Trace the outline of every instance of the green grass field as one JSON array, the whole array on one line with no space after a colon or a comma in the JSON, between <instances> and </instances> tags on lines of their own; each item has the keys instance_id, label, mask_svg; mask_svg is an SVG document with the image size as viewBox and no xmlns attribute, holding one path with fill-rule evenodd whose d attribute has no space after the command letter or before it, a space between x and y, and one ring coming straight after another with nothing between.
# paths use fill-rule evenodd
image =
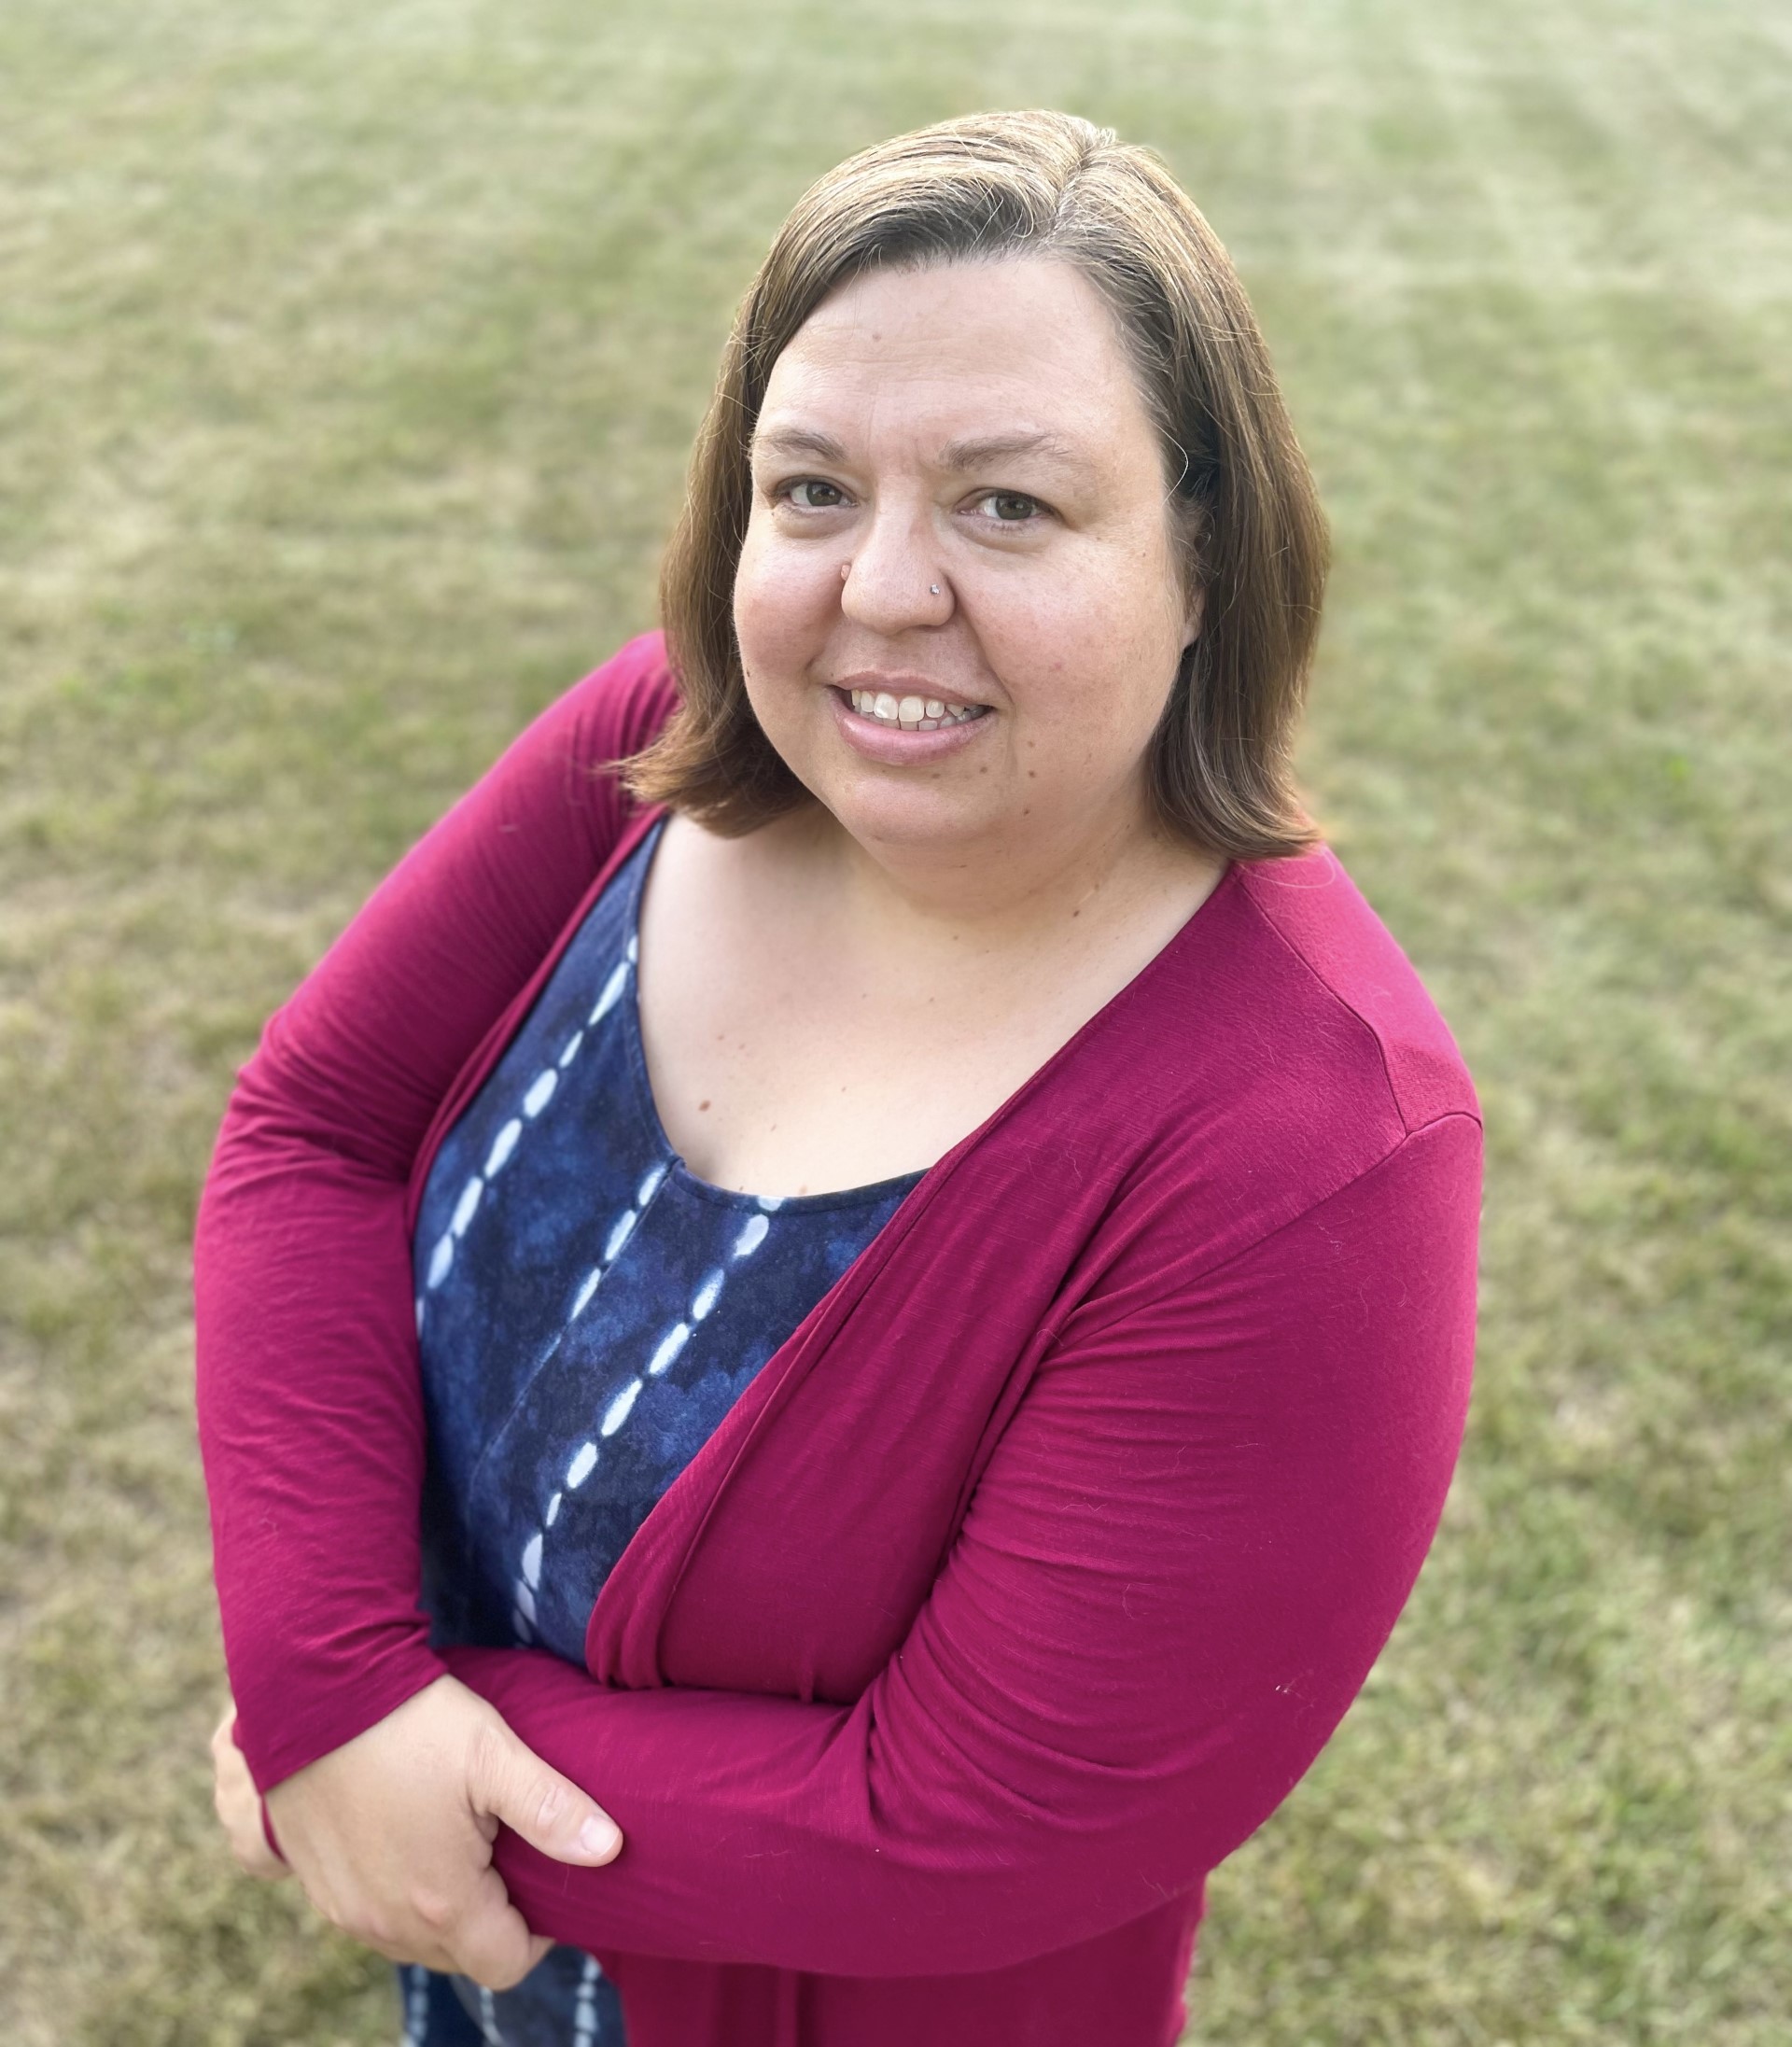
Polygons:
<instances>
[{"instance_id":1,"label":"green grass field","mask_svg":"<svg viewBox=\"0 0 1792 2047\"><path fill-rule=\"evenodd\" d=\"M204 1746L222 1682L190 1407L189 1226L232 1065L377 877L536 709L651 617L655 561L731 306L782 213L811 175L874 137L978 105L1067 105L1161 147L1235 254L1276 353L1336 526L1337 563L1302 775L1337 847L1451 1020L1480 1087L1490 1138L1480 1350L1471 1432L1437 1548L1371 1682L1309 1779L1212 1883L1190 2037L1213 2047L1584 2041L1765 2047L1792 2039L1792 1599L1786 1572L1792 1396L1792 7L1784 0L1042 0L1035 5L348 0L12 0L0 13L0 2036L12 2047L239 2047L393 2040L385 1966L319 1930L294 1893L238 1881L212 1832Z\"/></svg>"}]
</instances>

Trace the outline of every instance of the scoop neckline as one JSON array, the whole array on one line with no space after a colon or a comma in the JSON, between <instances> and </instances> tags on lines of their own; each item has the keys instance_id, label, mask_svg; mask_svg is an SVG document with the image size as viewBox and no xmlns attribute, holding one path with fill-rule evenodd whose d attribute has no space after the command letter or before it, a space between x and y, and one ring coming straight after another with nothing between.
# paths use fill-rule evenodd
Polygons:
<instances>
[{"instance_id":1,"label":"scoop neckline","mask_svg":"<svg viewBox=\"0 0 1792 2047\"><path fill-rule=\"evenodd\" d=\"M638 1006L639 911L647 876L669 813L655 820L634 851L625 904L625 954L630 969L619 1005L624 1025L628 1058L637 1111L665 1168L665 1180L673 1179L697 1198L720 1205L759 1213L816 1213L833 1209L870 1206L895 1194L911 1192L934 1168L930 1166L852 1187L806 1195L772 1196L725 1188L696 1174L671 1142L659 1113L647 1063Z\"/></svg>"}]
</instances>

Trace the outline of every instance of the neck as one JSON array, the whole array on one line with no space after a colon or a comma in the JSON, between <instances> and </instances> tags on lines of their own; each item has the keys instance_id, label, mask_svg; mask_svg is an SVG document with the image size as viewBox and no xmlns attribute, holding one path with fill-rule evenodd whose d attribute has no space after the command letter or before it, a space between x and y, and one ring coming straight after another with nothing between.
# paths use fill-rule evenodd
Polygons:
<instances>
[{"instance_id":1,"label":"neck","mask_svg":"<svg viewBox=\"0 0 1792 2047\"><path fill-rule=\"evenodd\" d=\"M847 928L865 936L876 948L920 953L950 947L963 960L967 944L980 956L1021 953L1094 940L1097 931L1168 881L1216 864L1161 830L1142 800L1016 842L1011 834L993 843L958 841L948 845L862 842L818 803L787 820Z\"/></svg>"}]
</instances>

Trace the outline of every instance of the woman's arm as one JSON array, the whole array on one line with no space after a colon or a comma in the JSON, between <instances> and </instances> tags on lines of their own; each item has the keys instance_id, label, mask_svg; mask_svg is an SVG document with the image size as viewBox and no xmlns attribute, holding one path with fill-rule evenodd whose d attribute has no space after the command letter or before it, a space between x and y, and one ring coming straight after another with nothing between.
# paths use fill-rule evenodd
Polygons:
<instances>
[{"instance_id":1,"label":"woman's arm","mask_svg":"<svg viewBox=\"0 0 1792 2047\"><path fill-rule=\"evenodd\" d=\"M1407 1599L1437 1523L1460 1442L1470 1382L1480 1169L1479 1125L1458 1114L1416 1130L1377 1167L1217 1271L1195 1271L1174 1245L1142 1241L1099 1298L1072 1319L1001 1440L949 1561L901 1650L850 1708L695 1690L609 1691L556 1659L525 1651L449 1651L450 1669L494 1703L531 1748L604 1799L628 1843L612 1867L572 1871L500 1834L496 1866L534 1930L587 1947L849 1974L948 1973L998 1968L1100 1933L1189 1886L1260 1826L1304 1774L1350 1704Z\"/></svg>"},{"instance_id":2,"label":"woman's arm","mask_svg":"<svg viewBox=\"0 0 1792 2047\"><path fill-rule=\"evenodd\" d=\"M1178 1245L1160 1245L1071 1323L991 1465L952 1560L902 1652L851 1709L702 1692L616 1693L527 1652L430 1652L417 1602L417 1497L422 1458L413 1331L392 1269L409 1270L404 1185L444 1089L529 977L613 844L621 803L589 765L636 750L670 697L656 645L638 643L546 715L391 877L269 1031L232 1102L203 1206L197 1251L201 1410L225 1630L244 1746L261 1786L351 1761L354 1740L453 1668L548 1759L602 1793L631 1839L612 1868L570 1872L502 1835L499 1866L539 1932L620 1949L883 1974L988 1968L1123 1921L1193 1881L1272 1811L1323 1744L1393 1624L1435 1527L1460 1432L1472 1329L1479 1133L1460 1117L1419 1133L1373 1173L1217 1273L1186 1269Z\"/></svg>"},{"instance_id":3,"label":"woman's arm","mask_svg":"<svg viewBox=\"0 0 1792 2047\"><path fill-rule=\"evenodd\" d=\"M425 1453L409 1290L391 1282L410 1266L406 1184L432 1119L456 1075L535 973L615 844L625 818L625 793L602 766L640 748L661 724L674 694L658 635L637 639L539 717L470 792L399 863L266 1031L231 1096L200 1206L195 1245L198 1423L212 1510L217 1579L240 1744L263 1790L357 1736L442 1675L419 1608L419 1493Z\"/></svg>"}]
</instances>

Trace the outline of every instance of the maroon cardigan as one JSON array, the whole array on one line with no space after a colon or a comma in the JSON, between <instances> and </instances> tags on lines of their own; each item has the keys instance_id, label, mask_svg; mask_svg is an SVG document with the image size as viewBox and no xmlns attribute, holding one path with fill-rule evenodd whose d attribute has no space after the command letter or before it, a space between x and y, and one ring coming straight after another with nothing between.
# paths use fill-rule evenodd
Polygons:
<instances>
[{"instance_id":1,"label":"maroon cardigan","mask_svg":"<svg viewBox=\"0 0 1792 2047\"><path fill-rule=\"evenodd\" d=\"M447 1668L494 1702L525 1742L602 1801L627 1836L613 1866L572 1871L500 1834L497 1866L533 1928L595 1952L622 1989L631 2047L1157 2047L1176 2039L1206 1873L1264 1822L1315 1760L1384 1645L1434 1536L1459 1447L1470 1385L1481 1153L1477 1102L1459 1052L1410 966L1328 848L1280 862L1239 863L1152 962L912 1191L894 1218L760 1374L643 1524L603 1588L587 1632L587 1674L539 1651L431 1650L418 1605L418 1500L425 1453L413 1317L410 1218L437 1142L495 1059L595 896L649 824L603 769L655 731L675 698L659 637L647 636L555 703L397 868L266 1031L231 1099L200 1209L196 1253L200 1418L228 1659L246 1758L264 1788L366 1728Z\"/></svg>"}]
</instances>

